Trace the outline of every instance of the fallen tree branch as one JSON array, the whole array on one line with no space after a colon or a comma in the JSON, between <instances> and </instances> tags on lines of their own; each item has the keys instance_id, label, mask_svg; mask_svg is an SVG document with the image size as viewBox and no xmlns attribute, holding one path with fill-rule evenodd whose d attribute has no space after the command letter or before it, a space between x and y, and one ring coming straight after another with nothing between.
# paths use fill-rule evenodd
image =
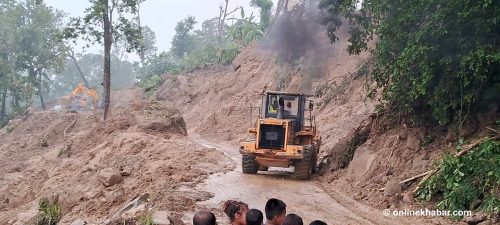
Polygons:
<instances>
[{"instance_id":1,"label":"fallen tree branch","mask_svg":"<svg viewBox=\"0 0 500 225\"><path fill-rule=\"evenodd\" d=\"M464 155L470 151L472 149L484 142L490 140L498 140L496 139L500 138L500 135L497 136L489 138L486 138L480 139L466 146L459 152L455 154L455 157L460 157Z\"/></svg>"},{"instance_id":2,"label":"fallen tree branch","mask_svg":"<svg viewBox=\"0 0 500 225\"><path fill-rule=\"evenodd\" d=\"M435 174L438 170L431 170L432 172L426 175L417 185L413 192L414 193L416 193L417 190L420 189L420 188L423 184L426 181Z\"/></svg>"},{"instance_id":3,"label":"fallen tree branch","mask_svg":"<svg viewBox=\"0 0 500 225\"><path fill-rule=\"evenodd\" d=\"M408 182L412 181L421 177L424 177L419 183L413 192L415 193L426 180L427 180L439 170L437 169L433 169L406 179L402 181L399 182L399 184L404 184ZM489 140L496 140L500 138L500 134L498 136L487 138L480 139L464 147L464 149L459 152L455 154L455 157L461 157L467 153L472 149L476 147L482 143ZM386 189L384 188L382 188L377 190L381 191L383 191Z\"/></svg>"},{"instance_id":4,"label":"fallen tree branch","mask_svg":"<svg viewBox=\"0 0 500 225\"><path fill-rule=\"evenodd\" d=\"M485 129L487 129L496 133L500 134L500 131L497 130L489 127L485 127Z\"/></svg>"},{"instance_id":5,"label":"fallen tree branch","mask_svg":"<svg viewBox=\"0 0 500 225\"><path fill-rule=\"evenodd\" d=\"M411 177L399 182L400 186L401 185L414 180L419 178L422 177L426 176L435 172L437 170L430 170L428 171L427 171L423 173L416 175L412 177ZM377 190L381 191L383 191L386 189L384 188L382 188Z\"/></svg>"},{"instance_id":6,"label":"fallen tree branch","mask_svg":"<svg viewBox=\"0 0 500 225\"><path fill-rule=\"evenodd\" d=\"M404 180L398 183L402 184L412 181L421 177L425 176L434 172L436 170L430 170L421 174L419 174Z\"/></svg>"}]
</instances>

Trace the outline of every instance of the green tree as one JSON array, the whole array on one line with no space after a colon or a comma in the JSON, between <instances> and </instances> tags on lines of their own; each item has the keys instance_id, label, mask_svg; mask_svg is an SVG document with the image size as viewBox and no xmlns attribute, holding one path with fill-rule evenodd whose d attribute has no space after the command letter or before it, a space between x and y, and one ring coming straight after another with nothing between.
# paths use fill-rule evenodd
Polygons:
<instances>
[{"instance_id":1,"label":"green tree","mask_svg":"<svg viewBox=\"0 0 500 225\"><path fill-rule=\"evenodd\" d=\"M141 41L139 51L141 55L141 62L143 63L149 58L155 54L157 50L156 43L156 35L154 31L150 28L147 26L142 26L141 29Z\"/></svg>"},{"instance_id":2,"label":"green tree","mask_svg":"<svg viewBox=\"0 0 500 225\"><path fill-rule=\"evenodd\" d=\"M66 47L60 41L58 37L62 26L61 22L63 15L61 12L46 6L43 1L27 0L23 1L5 0L0 3L0 124L8 119L9 108L11 113L22 112L25 107L31 106L35 92L39 96L42 107L45 107L44 100L44 90L48 89L49 76L47 75L48 71L59 69L64 61ZM7 104L10 98L11 105Z\"/></svg>"},{"instance_id":3,"label":"green tree","mask_svg":"<svg viewBox=\"0 0 500 225\"><path fill-rule=\"evenodd\" d=\"M166 73L175 73L179 72L178 59L169 52L161 52L163 53L153 55L147 59L145 64L139 67L138 64L134 70L137 74L137 76L141 81L146 80L154 76L158 76L162 75Z\"/></svg>"},{"instance_id":4,"label":"green tree","mask_svg":"<svg viewBox=\"0 0 500 225\"><path fill-rule=\"evenodd\" d=\"M329 20L325 21L328 26L328 34L333 42L337 39L335 32L340 25L339 15L350 19L351 26L348 50L352 55L368 49L368 42L377 36L376 47L372 50L375 60L371 76L382 92L388 108L400 112L431 118L443 125L456 121L460 125L465 119L488 106L500 102L500 25L500 4L492 0L469 1L464 0L448 1L431 0L413 1L363 0L361 10L356 10L356 0L321 0L320 8L327 10L330 14Z\"/></svg>"},{"instance_id":5,"label":"green tree","mask_svg":"<svg viewBox=\"0 0 500 225\"><path fill-rule=\"evenodd\" d=\"M174 55L178 57L182 57L193 49L194 45L194 38L192 32L196 23L195 17L189 16L188 17L178 22L175 28L176 33L172 40L172 44L171 51Z\"/></svg>"},{"instance_id":6,"label":"green tree","mask_svg":"<svg viewBox=\"0 0 500 225\"><path fill-rule=\"evenodd\" d=\"M12 55L12 46L13 35L14 31L10 29L16 29L12 26L13 22L12 19L13 17L12 12L15 7L14 1L2 1L0 4L0 128L4 124L7 118L7 96L12 73L11 63L9 59Z\"/></svg>"},{"instance_id":7,"label":"green tree","mask_svg":"<svg viewBox=\"0 0 500 225\"><path fill-rule=\"evenodd\" d=\"M228 34L235 43L241 47L246 46L254 40L259 39L264 35L258 23L253 22L254 18L253 14L249 17L245 17L245 14L243 8L241 10L241 19L236 19L236 23L230 27Z\"/></svg>"},{"instance_id":8,"label":"green tree","mask_svg":"<svg viewBox=\"0 0 500 225\"><path fill-rule=\"evenodd\" d=\"M195 42L199 45L207 46L209 45L214 46L218 46L218 18L213 18L203 22L200 30L198 30L194 31L195 35Z\"/></svg>"},{"instance_id":9,"label":"green tree","mask_svg":"<svg viewBox=\"0 0 500 225\"><path fill-rule=\"evenodd\" d=\"M251 0L250 3L250 5L254 7L258 7L260 12L260 22L259 24L262 30L264 31L269 26L271 17L271 12L273 4L273 2L269 0Z\"/></svg>"},{"instance_id":10,"label":"green tree","mask_svg":"<svg viewBox=\"0 0 500 225\"><path fill-rule=\"evenodd\" d=\"M122 38L126 41L128 51L139 50L141 43L141 33L136 20L131 20L138 12L138 6L143 1L137 0L89 0L91 6L85 10L86 15L81 18L73 18L71 23L64 34L65 38L75 39L81 36L85 38L88 42L95 43L103 43L104 47L103 85L104 87L104 121L107 117L109 112L111 84L111 51L114 40Z\"/></svg>"},{"instance_id":11,"label":"green tree","mask_svg":"<svg viewBox=\"0 0 500 225\"><path fill-rule=\"evenodd\" d=\"M43 89L44 79L51 80L46 73L50 70L61 70L65 60L66 46L60 41L59 36L62 30L62 20L63 16L62 12L58 11L46 6L43 1L27 0L21 5L22 13L21 21L18 43L18 60L17 65L27 72L30 81L37 90L37 94L40 98L40 103L43 109L45 109Z\"/></svg>"}]
</instances>

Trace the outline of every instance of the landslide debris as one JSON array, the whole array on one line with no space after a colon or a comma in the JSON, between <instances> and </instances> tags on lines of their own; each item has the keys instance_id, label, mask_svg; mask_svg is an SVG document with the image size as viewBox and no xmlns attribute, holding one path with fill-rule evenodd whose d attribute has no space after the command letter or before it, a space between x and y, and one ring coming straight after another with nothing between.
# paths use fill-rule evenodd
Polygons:
<instances>
[{"instance_id":1,"label":"landslide debris","mask_svg":"<svg viewBox=\"0 0 500 225\"><path fill-rule=\"evenodd\" d=\"M105 122L91 112L36 111L26 116L12 120L0 132L0 224L26 224L36 220L39 200L45 198L55 201L61 210L63 224L69 224L75 221L83 220L90 224L101 223L138 195L148 193L148 207L161 211L178 212L193 209L196 202L211 197L206 194L186 191L186 187L191 187L203 180L210 174L231 169L233 165L219 152L192 144L186 138L186 125L180 112L169 102L141 100L142 101L127 101L113 108L111 117ZM120 223L124 216L115 217L116 223Z\"/></svg>"}]
</instances>

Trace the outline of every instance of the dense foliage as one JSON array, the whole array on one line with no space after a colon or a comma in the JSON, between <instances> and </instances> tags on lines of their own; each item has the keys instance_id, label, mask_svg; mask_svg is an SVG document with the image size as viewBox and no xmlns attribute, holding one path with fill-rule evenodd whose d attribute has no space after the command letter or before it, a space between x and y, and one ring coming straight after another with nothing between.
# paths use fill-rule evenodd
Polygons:
<instances>
[{"instance_id":1,"label":"dense foliage","mask_svg":"<svg viewBox=\"0 0 500 225\"><path fill-rule=\"evenodd\" d=\"M472 150L466 155L461 157L457 157L453 155L447 155L442 159L436 175L426 181L416 194L416 197L421 200L429 201L434 197L438 197L439 201L437 205L440 209L453 211L462 210L480 210L492 212L500 212L500 200L498 197L500 190L500 142L489 140L484 142ZM456 150L461 150L461 144Z\"/></svg>"},{"instance_id":2,"label":"dense foliage","mask_svg":"<svg viewBox=\"0 0 500 225\"><path fill-rule=\"evenodd\" d=\"M196 23L195 17L189 16L188 17L178 22L175 28L176 33L172 40L172 46L171 51L174 55L178 57L182 57L189 52L195 47L194 42L194 36L192 32Z\"/></svg>"},{"instance_id":3,"label":"dense foliage","mask_svg":"<svg viewBox=\"0 0 500 225\"><path fill-rule=\"evenodd\" d=\"M210 65L219 63L224 64L230 63L240 52L243 48L255 40L262 38L264 34L264 30L269 26L272 4L270 0L253 0L250 5L259 8L261 14L260 23L255 23L255 16L251 15L247 16L241 6L229 11L226 7L229 1L224 1L226 4L220 7L220 16L201 22L201 28L196 29L197 20L193 17L189 16L178 22L175 29L176 33L171 42L172 45L170 51L158 53L150 56L142 66L136 65L137 76L141 81L140 85L151 91L155 90L161 83L160 76L166 73L175 74L182 72L195 70ZM232 14L239 12L238 18Z\"/></svg>"},{"instance_id":4,"label":"dense foliage","mask_svg":"<svg viewBox=\"0 0 500 225\"><path fill-rule=\"evenodd\" d=\"M50 81L50 71L62 69L65 59L66 46L59 41L57 37L62 28L62 12L46 6L42 1L29 0L25 1L5 0L0 2L0 126L8 120L10 114L16 114L33 105L34 101L33 96L38 95L42 107L44 107L44 96L48 90L47 85Z\"/></svg>"},{"instance_id":5,"label":"dense foliage","mask_svg":"<svg viewBox=\"0 0 500 225\"><path fill-rule=\"evenodd\" d=\"M329 15L324 21L328 28L328 35L333 42L337 39L336 31L341 23L340 16L346 17L352 25L350 31L351 36L348 51L352 54L357 54L369 48L371 39L376 39L376 45L373 50L374 62L371 78L378 84L372 91L381 90L389 110L407 115L417 115L422 118L434 120L441 125L447 125L453 122L460 124L477 112L500 102L500 25L500 3L491 0L471 1L462 0L448 1L430 0L414 1L362 0L361 10L356 9L356 0L322 0L320 7L328 11Z\"/></svg>"}]
</instances>

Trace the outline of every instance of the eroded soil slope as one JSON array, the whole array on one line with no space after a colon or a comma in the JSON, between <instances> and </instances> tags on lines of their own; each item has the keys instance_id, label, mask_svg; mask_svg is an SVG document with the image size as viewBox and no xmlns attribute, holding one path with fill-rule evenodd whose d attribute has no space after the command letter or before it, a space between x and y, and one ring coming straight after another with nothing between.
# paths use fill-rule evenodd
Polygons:
<instances>
[{"instance_id":1,"label":"eroded soil slope","mask_svg":"<svg viewBox=\"0 0 500 225\"><path fill-rule=\"evenodd\" d=\"M149 206L156 210L166 210L170 212L181 212L193 209L196 202L210 198L210 193L194 193L177 189L193 186L202 181L211 173L229 170L232 166L221 153L186 141L186 128L181 114L170 105L164 102L135 101L130 105L114 108L111 117L105 122L90 112L59 112L53 111L37 112L11 121L8 126L0 131L0 200L0 224L29 224L35 221L39 198L46 197L57 200L63 212L62 223L71 223L74 219L81 218L90 223L99 223L110 217L125 204L141 194L149 193ZM116 176L110 179L109 173Z\"/></svg>"}]
</instances>

